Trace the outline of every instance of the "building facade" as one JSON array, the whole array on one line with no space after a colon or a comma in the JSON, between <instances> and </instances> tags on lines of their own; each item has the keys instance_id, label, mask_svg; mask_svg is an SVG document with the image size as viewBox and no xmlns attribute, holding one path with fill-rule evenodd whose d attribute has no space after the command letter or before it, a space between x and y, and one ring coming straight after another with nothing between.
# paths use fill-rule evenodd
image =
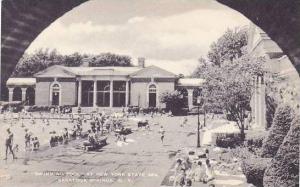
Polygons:
<instances>
[{"instance_id":1,"label":"building facade","mask_svg":"<svg viewBox=\"0 0 300 187\"><path fill-rule=\"evenodd\" d=\"M266 83L265 83L267 79L272 81L272 77L270 77L270 74L277 74L274 87L278 90L274 92L280 97L282 102L290 103L291 106L299 107L300 95L300 79L298 73L287 56L283 52L277 44L262 30L254 24L250 24L248 32L248 50L249 54L253 57L264 57L265 61L264 65L266 70L271 73L256 77L255 76L253 80L254 88L254 92L252 98L251 103L253 122L253 127L260 129L265 129L267 124L266 123Z\"/></svg>"},{"instance_id":2,"label":"building facade","mask_svg":"<svg viewBox=\"0 0 300 187\"><path fill-rule=\"evenodd\" d=\"M24 83L30 79L35 81L31 86L35 89L35 97L34 104L40 106L65 105L87 107L116 107L137 106L145 108L152 107L165 108L165 104L160 102L160 97L161 93L173 91L178 88L183 89L190 94L187 98L189 107L192 107L193 95L193 89L198 89L204 81L201 79L179 79L177 75L156 66L151 66L145 67L145 62L144 58L138 58L138 66L130 67L67 67L59 65L55 65L35 74L33 78L11 78L7 81L7 85L12 92L18 87L27 87L21 84L16 84L16 79L20 79ZM16 100L16 98L10 97L10 101ZM18 99L23 101L25 98L18 98Z\"/></svg>"}]
</instances>

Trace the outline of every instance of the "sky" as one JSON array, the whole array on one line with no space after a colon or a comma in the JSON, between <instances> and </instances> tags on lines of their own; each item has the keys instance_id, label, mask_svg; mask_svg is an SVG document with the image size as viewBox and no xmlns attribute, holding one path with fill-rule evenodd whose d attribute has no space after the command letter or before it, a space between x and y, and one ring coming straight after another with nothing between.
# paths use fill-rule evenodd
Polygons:
<instances>
[{"instance_id":1,"label":"sky","mask_svg":"<svg viewBox=\"0 0 300 187\"><path fill-rule=\"evenodd\" d=\"M28 53L32 53L38 49L43 48L55 49L62 54L70 54L76 52L91 54L96 54L108 52L131 56L133 64L137 64L137 57L142 57L146 58L146 65L156 65L177 74L182 73L188 76L197 66L199 57L206 57L211 43L215 41L229 28L241 27L249 25L250 21L238 12L212 0L91 0L75 8L58 19L42 32L32 43L26 51Z\"/></svg>"}]
</instances>

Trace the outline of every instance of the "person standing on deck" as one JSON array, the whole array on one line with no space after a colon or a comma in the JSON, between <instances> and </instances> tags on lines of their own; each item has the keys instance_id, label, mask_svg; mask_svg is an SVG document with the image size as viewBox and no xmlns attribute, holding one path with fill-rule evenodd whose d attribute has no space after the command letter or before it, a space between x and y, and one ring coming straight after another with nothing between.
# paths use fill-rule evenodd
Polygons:
<instances>
[{"instance_id":1,"label":"person standing on deck","mask_svg":"<svg viewBox=\"0 0 300 187\"><path fill-rule=\"evenodd\" d=\"M13 159L16 159L16 157L14 153L12 148L13 144L13 133L9 130L11 129L7 129L7 134L8 132L6 139L5 146L6 144L6 155L4 160L7 160L8 149L9 149L13 156Z\"/></svg>"}]
</instances>

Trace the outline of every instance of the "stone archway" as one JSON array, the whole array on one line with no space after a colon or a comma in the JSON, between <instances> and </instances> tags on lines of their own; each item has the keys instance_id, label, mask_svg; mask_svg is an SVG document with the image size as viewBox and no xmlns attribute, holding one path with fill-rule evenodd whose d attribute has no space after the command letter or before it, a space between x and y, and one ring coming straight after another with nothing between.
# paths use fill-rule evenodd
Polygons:
<instances>
[{"instance_id":1,"label":"stone archway","mask_svg":"<svg viewBox=\"0 0 300 187\"><path fill-rule=\"evenodd\" d=\"M2 0L1 39L1 98L3 98L2 90L4 87L6 81L12 72L24 52L34 39L46 28L53 22L67 12L85 2L89 0L33 0L29 1L11 0ZM295 0L284 0L286 1L270 0L216 0L219 2L233 9L238 11L244 15L254 23L260 27L280 46L283 51L290 59L299 73L300 71L300 46L299 48L300 39L298 35L300 32L300 18L299 1Z\"/></svg>"}]
</instances>

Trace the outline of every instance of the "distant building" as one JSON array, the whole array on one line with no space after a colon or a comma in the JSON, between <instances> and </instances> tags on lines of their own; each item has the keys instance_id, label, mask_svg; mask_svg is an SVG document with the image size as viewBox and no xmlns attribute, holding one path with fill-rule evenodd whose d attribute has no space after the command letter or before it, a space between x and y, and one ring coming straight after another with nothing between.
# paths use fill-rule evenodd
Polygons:
<instances>
[{"instance_id":1,"label":"distant building","mask_svg":"<svg viewBox=\"0 0 300 187\"><path fill-rule=\"evenodd\" d=\"M159 97L161 93L173 91L180 88L185 90L184 94L187 98L189 107L193 107L193 101L196 96L193 89L198 89L203 84L203 79L188 79L180 78L176 75L168 71L156 66L151 66L145 67L145 58L138 58L138 66L132 67L68 67L57 65L52 66L42 71L35 74L33 78L10 78L7 82L7 86L9 90L9 100L32 101L28 104L41 106L62 105L66 105L88 107L108 107L137 106L145 108L148 107L159 107L164 108L165 104L161 103ZM27 94L27 89L35 91L34 99Z\"/></svg>"},{"instance_id":2,"label":"distant building","mask_svg":"<svg viewBox=\"0 0 300 187\"><path fill-rule=\"evenodd\" d=\"M263 31L258 27L253 24L251 24L249 28L248 37L248 51L251 56L256 57L264 57L266 61L265 64L265 68L273 74L277 74L277 78L281 80L276 83L277 93L280 98L281 96L281 101L290 103L291 105L295 105L295 107L299 107L300 95L300 79L298 73L289 59L283 52L275 42ZM266 106L265 95L266 97L265 80L266 78L270 79L269 75L263 75L258 77L254 78L255 90L251 101L252 115L254 118L254 124L253 124L255 128L266 128Z\"/></svg>"}]
</instances>

